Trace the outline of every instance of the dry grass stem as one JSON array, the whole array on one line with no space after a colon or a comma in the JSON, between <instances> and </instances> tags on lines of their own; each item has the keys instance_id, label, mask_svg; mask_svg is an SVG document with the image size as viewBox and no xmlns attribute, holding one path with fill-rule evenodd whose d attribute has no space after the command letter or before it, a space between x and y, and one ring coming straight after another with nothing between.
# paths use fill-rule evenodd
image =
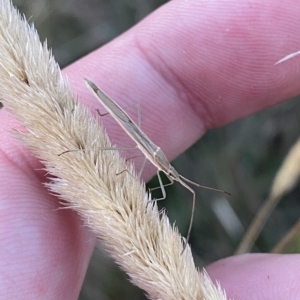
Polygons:
<instances>
[{"instance_id":1,"label":"dry grass stem","mask_svg":"<svg viewBox=\"0 0 300 300\"><path fill-rule=\"evenodd\" d=\"M120 156L118 151L103 151L102 148L112 146L101 125L89 114L88 110L78 103L46 45L41 45L37 32L16 11L9 0L0 0L0 96L5 108L26 127L26 132L20 133L19 137L31 148L33 153L43 162L53 181L46 187L65 201L67 206L77 211L86 223L95 233L110 254L129 275L134 283L146 291L150 299L195 299L218 300L226 298L219 286L214 286L206 273L196 270L189 246L181 256L183 244L177 229L170 224L165 214L158 211L155 202L150 202L144 185L135 174L133 166L125 162ZM89 149L65 153L61 156L57 155L68 149ZM130 171L115 175L126 168Z\"/></svg>"},{"instance_id":2,"label":"dry grass stem","mask_svg":"<svg viewBox=\"0 0 300 300\"><path fill-rule=\"evenodd\" d=\"M289 231L280 241L272 250L271 253L280 253L284 254L291 253L299 253L300 251L300 218L296 223Z\"/></svg>"},{"instance_id":3,"label":"dry grass stem","mask_svg":"<svg viewBox=\"0 0 300 300\"><path fill-rule=\"evenodd\" d=\"M299 180L300 172L300 140L298 140L292 148L291 148L282 165L275 177L271 188L269 196L255 217L246 233L245 234L236 252L238 254L249 252L254 243L266 222L268 218L284 195L291 191L295 186Z\"/></svg>"}]
</instances>

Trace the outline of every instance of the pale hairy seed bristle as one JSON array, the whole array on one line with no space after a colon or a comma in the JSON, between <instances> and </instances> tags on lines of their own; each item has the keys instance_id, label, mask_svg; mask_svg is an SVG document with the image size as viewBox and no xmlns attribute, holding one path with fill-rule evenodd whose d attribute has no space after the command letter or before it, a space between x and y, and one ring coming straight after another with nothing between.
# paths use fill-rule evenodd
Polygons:
<instances>
[{"instance_id":1,"label":"pale hairy seed bristle","mask_svg":"<svg viewBox=\"0 0 300 300\"><path fill-rule=\"evenodd\" d=\"M296 51L298 52L291 53L287 55L275 63L274 65L276 65L291 59L299 55L300 55L300 51Z\"/></svg>"},{"instance_id":2,"label":"pale hairy seed bristle","mask_svg":"<svg viewBox=\"0 0 300 300\"><path fill-rule=\"evenodd\" d=\"M103 151L102 148L112 146L102 127L77 100L72 93L66 80L62 75L58 66L45 44L41 44L37 33L16 11L9 0L0 0L0 96L4 106L28 130L19 136L32 150L35 155L43 162L48 173L53 179L47 186L50 191L65 200L67 206L76 210L101 241L109 253L129 275L133 283L145 290L150 299L186 299L225 300L226 296L219 286L215 286L205 272L196 270L189 246L181 256L183 244L177 229L170 224L165 214L159 212L155 203L151 201L145 191L145 187L136 176L132 165L125 162L120 156L118 151ZM59 155L69 149L84 149L79 151L72 151ZM124 169L129 170L117 176Z\"/></svg>"}]
</instances>

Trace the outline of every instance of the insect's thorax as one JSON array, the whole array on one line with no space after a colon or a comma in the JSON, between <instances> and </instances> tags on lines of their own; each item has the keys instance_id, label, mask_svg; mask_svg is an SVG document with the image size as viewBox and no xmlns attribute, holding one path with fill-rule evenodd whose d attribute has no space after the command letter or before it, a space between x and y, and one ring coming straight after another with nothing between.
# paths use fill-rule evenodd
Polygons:
<instances>
[{"instance_id":1,"label":"insect's thorax","mask_svg":"<svg viewBox=\"0 0 300 300\"><path fill-rule=\"evenodd\" d=\"M172 165L169 165L168 175L167 173L167 175L173 179L177 181L179 180L179 174Z\"/></svg>"}]
</instances>

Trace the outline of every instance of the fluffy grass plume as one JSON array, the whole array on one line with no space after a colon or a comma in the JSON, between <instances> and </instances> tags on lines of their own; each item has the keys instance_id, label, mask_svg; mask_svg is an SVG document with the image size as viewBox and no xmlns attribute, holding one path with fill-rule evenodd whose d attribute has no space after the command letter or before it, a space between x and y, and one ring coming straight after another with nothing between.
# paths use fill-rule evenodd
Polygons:
<instances>
[{"instance_id":1,"label":"fluffy grass plume","mask_svg":"<svg viewBox=\"0 0 300 300\"><path fill-rule=\"evenodd\" d=\"M86 108L79 104L62 75L58 66L46 45L42 45L35 29L26 22L8 0L0 0L0 96L5 108L26 127L24 131L18 135L21 139L43 163L52 180L47 186L50 192L57 195L66 202L66 206L76 210L101 241L109 253L129 275L133 283L145 290L150 299L190 299L221 300L226 298L219 286L214 286L207 274L196 269L188 246L181 256L183 244L177 229L171 226L165 214L158 211L155 202L149 202L149 197L145 192L145 187L136 176L132 165L125 162L116 151L103 151L102 148L112 146L104 130L96 119L91 116ZM81 150L58 155L68 149L77 149ZM125 169L129 171L116 175Z\"/></svg>"}]
</instances>

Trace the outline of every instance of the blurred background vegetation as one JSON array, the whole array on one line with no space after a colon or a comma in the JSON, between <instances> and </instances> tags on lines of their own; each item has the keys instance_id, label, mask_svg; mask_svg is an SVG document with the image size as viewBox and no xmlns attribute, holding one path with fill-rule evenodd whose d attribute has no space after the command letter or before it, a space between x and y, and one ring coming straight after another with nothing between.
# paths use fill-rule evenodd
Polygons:
<instances>
[{"instance_id":1,"label":"blurred background vegetation","mask_svg":"<svg viewBox=\"0 0 300 300\"><path fill-rule=\"evenodd\" d=\"M205 185L221 188L231 192L232 197L226 197L222 194L205 190L197 189L197 209L190 242L192 247L196 265L201 266L233 254L246 229L262 203L268 194L271 183L286 154L298 138L300 125L300 104L297 98L265 110L252 116L207 133L202 139L174 162L175 168L190 179ZM109 41L129 28L166 1L162 0L64 0L13 0L14 3L36 27L42 39L47 41L61 67L63 67ZM95 251L80 295L80 300L109 299L146 299L142 291L130 284L127 277L115 264L99 246ZM298 219L300 209L299 196L300 189L297 187L286 196L273 213L256 243L253 251L268 252ZM186 234L190 218L190 205L185 204L191 197L190 193L178 184L167 188L167 199L161 203L166 209L172 222L176 222L182 234ZM159 185L155 177L149 185L153 187Z\"/></svg>"}]
</instances>

